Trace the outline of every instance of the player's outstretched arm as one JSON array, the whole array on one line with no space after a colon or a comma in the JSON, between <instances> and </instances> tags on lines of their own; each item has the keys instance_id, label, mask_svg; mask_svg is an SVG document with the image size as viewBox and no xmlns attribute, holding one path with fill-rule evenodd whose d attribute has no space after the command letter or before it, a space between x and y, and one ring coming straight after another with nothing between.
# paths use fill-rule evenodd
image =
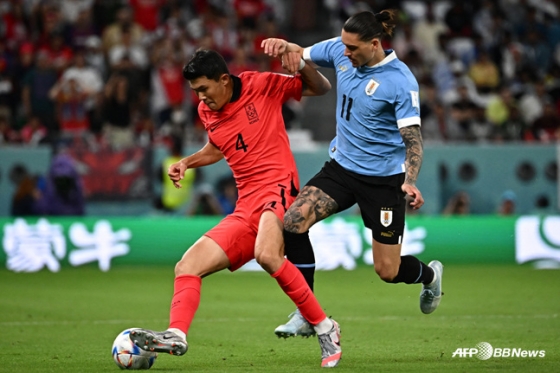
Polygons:
<instances>
[{"instance_id":1,"label":"player's outstretched arm","mask_svg":"<svg viewBox=\"0 0 560 373\"><path fill-rule=\"evenodd\" d=\"M215 163L222 159L224 157L222 152L212 144L209 141L202 149L197 152L192 154L169 166L168 171L168 176L176 188L181 188L180 180L183 179L185 172L188 168L196 168L201 167Z\"/></svg>"},{"instance_id":2,"label":"player's outstretched arm","mask_svg":"<svg viewBox=\"0 0 560 373\"><path fill-rule=\"evenodd\" d=\"M412 200L409 205L414 209L419 209L424 203L423 197L416 184L423 158L423 142L420 130L420 126L416 125L401 128L400 131L406 150L405 162L406 166L406 172L404 184L402 185L402 189Z\"/></svg>"},{"instance_id":3,"label":"player's outstretched arm","mask_svg":"<svg viewBox=\"0 0 560 373\"><path fill-rule=\"evenodd\" d=\"M298 64L298 69L304 84L303 85L302 96L317 96L326 94L332 87L328 79L317 70L302 59L301 58L299 53L295 52L288 52L282 55L282 66Z\"/></svg>"}]
</instances>

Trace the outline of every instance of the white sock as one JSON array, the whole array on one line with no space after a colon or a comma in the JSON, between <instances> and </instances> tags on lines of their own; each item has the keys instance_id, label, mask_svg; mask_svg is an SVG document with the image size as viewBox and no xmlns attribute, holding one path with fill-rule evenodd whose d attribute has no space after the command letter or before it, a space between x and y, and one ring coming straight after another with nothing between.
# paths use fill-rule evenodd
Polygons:
<instances>
[{"instance_id":1,"label":"white sock","mask_svg":"<svg viewBox=\"0 0 560 373\"><path fill-rule=\"evenodd\" d=\"M334 324L333 324L331 319L327 317L322 321L318 324L314 326L314 330L315 330L317 334L324 334L328 332L333 328Z\"/></svg>"},{"instance_id":2,"label":"white sock","mask_svg":"<svg viewBox=\"0 0 560 373\"><path fill-rule=\"evenodd\" d=\"M184 340L186 340L186 335L182 330L175 328L170 328L166 330L174 333L180 337Z\"/></svg>"}]
</instances>

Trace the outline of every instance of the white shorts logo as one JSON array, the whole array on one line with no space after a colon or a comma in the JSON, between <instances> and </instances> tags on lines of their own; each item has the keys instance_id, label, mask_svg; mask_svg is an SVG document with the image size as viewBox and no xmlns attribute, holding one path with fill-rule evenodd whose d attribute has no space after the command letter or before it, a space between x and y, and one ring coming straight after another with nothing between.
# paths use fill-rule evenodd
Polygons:
<instances>
[{"instance_id":1,"label":"white shorts logo","mask_svg":"<svg viewBox=\"0 0 560 373\"><path fill-rule=\"evenodd\" d=\"M391 226L393 215L393 211L387 210L381 210L380 213L380 220L381 224L385 227L388 227L390 224Z\"/></svg>"}]
</instances>

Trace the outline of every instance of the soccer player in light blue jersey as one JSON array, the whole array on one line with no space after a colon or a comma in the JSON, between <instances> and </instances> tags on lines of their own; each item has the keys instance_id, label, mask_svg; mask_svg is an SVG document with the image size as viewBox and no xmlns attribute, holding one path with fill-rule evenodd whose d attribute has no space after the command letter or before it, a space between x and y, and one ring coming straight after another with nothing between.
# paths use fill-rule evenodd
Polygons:
<instances>
[{"instance_id":1,"label":"soccer player in light blue jersey","mask_svg":"<svg viewBox=\"0 0 560 373\"><path fill-rule=\"evenodd\" d=\"M434 260L427 265L411 255L400 256L405 223L406 195L412 208L417 210L425 202L416 185L423 157L418 83L408 67L400 61L393 50L384 50L381 43L383 37L393 35L397 10L385 10L376 14L367 11L358 13L345 22L340 37L325 40L307 48L279 39L265 39L262 44L265 52L271 56L280 56L293 51L283 65L292 74L304 66L306 61L316 65L335 69L337 78L336 136L331 143L329 151L331 159L304 187L284 217L285 254L301 270L312 289L315 265L313 251L308 234L309 228L318 221L358 204L365 226L372 230L374 268L381 279L389 283L423 284L420 299L421 312L428 314L434 311L441 301L442 263ZM297 310L287 323L278 327L274 332L280 337L313 335L314 331Z\"/></svg>"}]
</instances>

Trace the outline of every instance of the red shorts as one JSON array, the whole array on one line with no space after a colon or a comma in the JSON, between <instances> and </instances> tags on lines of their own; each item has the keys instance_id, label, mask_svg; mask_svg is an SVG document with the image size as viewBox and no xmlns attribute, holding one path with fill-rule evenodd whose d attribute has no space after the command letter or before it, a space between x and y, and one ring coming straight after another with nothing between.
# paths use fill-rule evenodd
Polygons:
<instances>
[{"instance_id":1,"label":"red shorts","mask_svg":"<svg viewBox=\"0 0 560 373\"><path fill-rule=\"evenodd\" d=\"M254 258L254 249L260 218L263 212L269 210L275 213L281 222L287 209L295 199L297 193L290 192L290 183L288 183L287 188L277 187L264 189L238 201L234 212L223 219L220 223L205 234L219 245L226 254L230 262L229 270L233 272Z\"/></svg>"}]
</instances>

